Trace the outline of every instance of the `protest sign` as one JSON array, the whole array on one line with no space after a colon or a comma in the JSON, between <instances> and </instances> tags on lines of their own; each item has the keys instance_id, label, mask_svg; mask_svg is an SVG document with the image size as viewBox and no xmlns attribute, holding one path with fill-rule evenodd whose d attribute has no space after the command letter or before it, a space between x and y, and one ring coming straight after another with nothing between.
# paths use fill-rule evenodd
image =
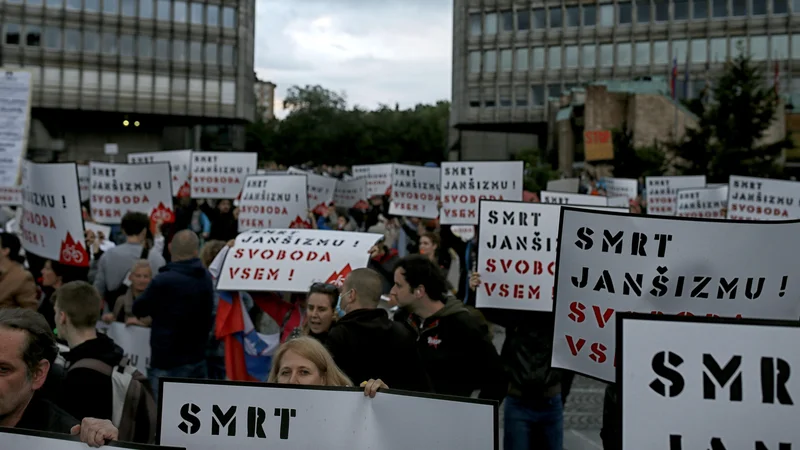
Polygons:
<instances>
[{"instance_id":1,"label":"protest sign","mask_svg":"<svg viewBox=\"0 0 800 450\"><path fill-rule=\"evenodd\" d=\"M192 152L191 181L191 197L197 199L202 198L233 199L239 196L246 177L256 172L257 166L257 153L251 152Z\"/></svg>"},{"instance_id":2,"label":"protest sign","mask_svg":"<svg viewBox=\"0 0 800 450\"><path fill-rule=\"evenodd\" d=\"M447 397L402 391L382 390L373 398L365 396L362 388L264 384L259 383L162 378L158 442L165 445L181 445L194 450L212 450L232 448L239 450L260 450L278 448L288 450L324 449L335 450L406 450L412 447L409 438L430 448L499 450L499 435L496 402L466 398Z\"/></svg>"},{"instance_id":3,"label":"protest sign","mask_svg":"<svg viewBox=\"0 0 800 450\"><path fill-rule=\"evenodd\" d=\"M478 256L478 269L482 282L477 291L476 306L481 307L535 311L552 311L555 264L561 205L551 204L482 200L480 204L480 234ZM625 209L598 207L580 207L584 209L598 209L626 213Z\"/></svg>"},{"instance_id":4,"label":"protest sign","mask_svg":"<svg viewBox=\"0 0 800 450\"><path fill-rule=\"evenodd\" d=\"M638 195L638 182L636 179L616 178L604 178L605 189L608 197L613 197L622 196L626 197L630 200L635 200Z\"/></svg>"},{"instance_id":5,"label":"protest sign","mask_svg":"<svg viewBox=\"0 0 800 450\"><path fill-rule=\"evenodd\" d=\"M7 206L18 206L22 204L22 191L21 187L0 187L0 205Z\"/></svg>"},{"instance_id":6,"label":"protest sign","mask_svg":"<svg viewBox=\"0 0 800 450\"><path fill-rule=\"evenodd\" d=\"M290 167L286 174L301 175L307 176L307 191L308 203L307 207L319 215L324 215L326 207L333 203L337 182L337 178L328 177Z\"/></svg>"},{"instance_id":7,"label":"protest sign","mask_svg":"<svg viewBox=\"0 0 800 450\"><path fill-rule=\"evenodd\" d=\"M42 164L24 161L22 167L23 212L20 227L23 248L28 252L53 261L72 266L85 267L89 266L89 256L84 243L84 230L78 189L76 165L72 163L64 163Z\"/></svg>"},{"instance_id":8,"label":"protest sign","mask_svg":"<svg viewBox=\"0 0 800 450\"><path fill-rule=\"evenodd\" d=\"M113 322L107 328L106 333L115 343L121 347L125 355L129 358L131 365L135 366L142 374L147 375L147 369L149 365L151 352L150 343L151 328L133 325L129 325L119 322Z\"/></svg>"},{"instance_id":9,"label":"protest sign","mask_svg":"<svg viewBox=\"0 0 800 450\"><path fill-rule=\"evenodd\" d=\"M257 228L310 228L308 221L308 198L306 194L307 188L305 175L251 175L246 178L239 203L239 216L238 220L240 232Z\"/></svg>"},{"instance_id":10,"label":"protest sign","mask_svg":"<svg viewBox=\"0 0 800 450\"><path fill-rule=\"evenodd\" d=\"M714 188L684 189L678 190L676 208L678 217L710 218L717 219L725 219L727 206L728 186Z\"/></svg>"},{"instance_id":11,"label":"protest sign","mask_svg":"<svg viewBox=\"0 0 800 450\"><path fill-rule=\"evenodd\" d=\"M81 203L90 199L90 169L88 165L77 165L78 176L78 180L79 186Z\"/></svg>"},{"instance_id":12,"label":"protest sign","mask_svg":"<svg viewBox=\"0 0 800 450\"><path fill-rule=\"evenodd\" d=\"M392 179L392 164L378 164L374 165L354 165L352 168L353 174L355 178L363 178L367 180L367 193L368 197L390 195Z\"/></svg>"},{"instance_id":13,"label":"protest sign","mask_svg":"<svg viewBox=\"0 0 800 450\"><path fill-rule=\"evenodd\" d=\"M16 428L6 428L0 427L0 441L5 449L65 450L85 450L88 448L87 444L80 441L79 436L71 436L67 434L37 431L33 430ZM109 441L103 445L103 448L119 448L137 450L187 450L182 447L169 447L114 441Z\"/></svg>"},{"instance_id":14,"label":"protest sign","mask_svg":"<svg viewBox=\"0 0 800 450\"><path fill-rule=\"evenodd\" d=\"M624 196L615 196L613 197L606 197L607 201L607 206L611 207L615 207L624 208L630 210L631 201L628 197Z\"/></svg>"},{"instance_id":15,"label":"protest sign","mask_svg":"<svg viewBox=\"0 0 800 450\"><path fill-rule=\"evenodd\" d=\"M157 162L168 162L170 165L172 188L173 196L180 198L191 196L190 179L190 173L192 161L192 150L175 150L171 151L134 153L128 155L128 163L133 164L149 164Z\"/></svg>"},{"instance_id":16,"label":"protest sign","mask_svg":"<svg viewBox=\"0 0 800 450\"><path fill-rule=\"evenodd\" d=\"M697 176L667 176L645 177L647 206L647 214L651 215L676 216L676 199L677 191L682 189L697 188L704 188L706 184L706 178L704 174Z\"/></svg>"},{"instance_id":17,"label":"protest sign","mask_svg":"<svg viewBox=\"0 0 800 450\"><path fill-rule=\"evenodd\" d=\"M800 315L800 277L793 276L791 263L800 252L800 222L772 222L763 224L652 216L625 215L564 207L561 214L560 245L557 261L553 367L567 369L608 381L614 381L615 341L613 322L615 310L651 313L796 320Z\"/></svg>"},{"instance_id":18,"label":"protest sign","mask_svg":"<svg viewBox=\"0 0 800 450\"><path fill-rule=\"evenodd\" d=\"M451 228L451 233L455 236L461 239L462 241L467 242L471 240L475 237L475 226L471 225L452 225Z\"/></svg>"},{"instance_id":19,"label":"protest sign","mask_svg":"<svg viewBox=\"0 0 800 450\"><path fill-rule=\"evenodd\" d=\"M389 211L390 215L426 218L437 218L439 214L438 204L441 192L440 181L441 170L439 168L394 164L392 175L391 202Z\"/></svg>"},{"instance_id":20,"label":"protest sign","mask_svg":"<svg viewBox=\"0 0 800 450\"><path fill-rule=\"evenodd\" d=\"M607 206L607 197L593 195L577 194L557 192L542 191L540 195L541 199L541 203L547 204L568 205L572 206L576 205L593 206Z\"/></svg>"},{"instance_id":21,"label":"protest sign","mask_svg":"<svg viewBox=\"0 0 800 450\"><path fill-rule=\"evenodd\" d=\"M729 176L728 220L749 220L768 221L800 219L800 182L751 177L737 176Z\"/></svg>"},{"instance_id":22,"label":"protest sign","mask_svg":"<svg viewBox=\"0 0 800 450\"><path fill-rule=\"evenodd\" d=\"M795 345L800 338L800 324L796 321L770 321L636 315L623 313L617 317L618 355L617 379L620 384L619 402L621 406L622 449L684 450L703 449L721 450L738 448L786 450L800 446L800 434L797 430L797 399L800 395L800 386L792 375L800 365L800 358Z\"/></svg>"},{"instance_id":23,"label":"protest sign","mask_svg":"<svg viewBox=\"0 0 800 450\"><path fill-rule=\"evenodd\" d=\"M1 68L0 73L0 187L15 187L19 185L21 166L27 152L27 143L31 103L31 92L34 81L32 72L24 69Z\"/></svg>"},{"instance_id":24,"label":"protest sign","mask_svg":"<svg viewBox=\"0 0 800 450\"><path fill-rule=\"evenodd\" d=\"M367 233L321 230L262 230L249 230L237 236L235 245L227 254L219 278L217 290L273 291L282 292L307 292L313 282L325 282L339 285L352 270L368 266L369 250L384 235Z\"/></svg>"},{"instance_id":25,"label":"protest sign","mask_svg":"<svg viewBox=\"0 0 800 450\"><path fill-rule=\"evenodd\" d=\"M334 196L334 204L345 208L364 209L368 209L369 207L367 192L367 181L363 178L346 181L338 181L336 185Z\"/></svg>"},{"instance_id":26,"label":"protest sign","mask_svg":"<svg viewBox=\"0 0 800 450\"><path fill-rule=\"evenodd\" d=\"M567 178L565 179L553 180L549 180L546 186L546 190L551 192L572 193L576 194L579 192L580 182L580 178Z\"/></svg>"},{"instance_id":27,"label":"protest sign","mask_svg":"<svg viewBox=\"0 0 800 450\"><path fill-rule=\"evenodd\" d=\"M521 201L523 188L522 184L523 170L523 161L513 161L511 162L442 162L441 179L442 191L441 196L442 206L440 220L441 225L477 225L479 221L478 209L480 199Z\"/></svg>"},{"instance_id":28,"label":"protest sign","mask_svg":"<svg viewBox=\"0 0 800 450\"><path fill-rule=\"evenodd\" d=\"M99 224L119 224L123 216L129 211L145 213L153 221L172 223L175 219L172 200L169 164L165 162L149 164L122 164L90 162L91 202L92 218Z\"/></svg>"},{"instance_id":29,"label":"protest sign","mask_svg":"<svg viewBox=\"0 0 800 450\"><path fill-rule=\"evenodd\" d=\"M84 227L86 231L91 231L97 235L101 235L107 240L109 240L111 235L111 227L94 223L86 221L84 223Z\"/></svg>"}]
</instances>

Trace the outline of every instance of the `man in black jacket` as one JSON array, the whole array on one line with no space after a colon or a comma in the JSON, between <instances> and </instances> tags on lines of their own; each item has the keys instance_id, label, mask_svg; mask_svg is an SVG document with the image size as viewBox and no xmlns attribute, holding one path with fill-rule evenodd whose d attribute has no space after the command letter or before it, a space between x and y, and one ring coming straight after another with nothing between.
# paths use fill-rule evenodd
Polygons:
<instances>
[{"instance_id":1,"label":"man in black jacket","mask_svg":"<svg viewBox=\"0 0 800 450\"><path fill-rule=\"evenodd\" d=\"M326 344L336 363L355 384L372 379L381 379L389 388L421 392L431 392L431 386L416 348L415 335L403 325L391 321L386 310L377 308L383 293L381 275L370 269L356 269L350 273L344 281L339 299L338 310L346 313L329 332Z\"/></svg>"}]
</instances>

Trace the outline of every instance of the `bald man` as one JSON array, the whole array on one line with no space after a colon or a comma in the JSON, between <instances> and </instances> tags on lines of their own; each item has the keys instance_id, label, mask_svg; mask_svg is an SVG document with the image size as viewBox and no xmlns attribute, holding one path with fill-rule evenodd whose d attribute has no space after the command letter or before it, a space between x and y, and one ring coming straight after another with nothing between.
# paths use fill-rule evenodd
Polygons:
<instances>
[{"instance_id":1,"label":"bald man","mask_svg":"<svg viewBox=\"0 0 800 450\"><path fill-rule=\"evenodd\" d=\"M158 380L163 377L206 378L207 372L205 352L211 329L214 298L214 288L211 276L198 258L199 250L199 240L193 231L184 230L177 233L169 245L172 261L162 268L141 296L137 298L133 306L133 314L139 317L151 317L151 357L148 372L154 395L158 401Z\"/></svg>"}]
</instances>

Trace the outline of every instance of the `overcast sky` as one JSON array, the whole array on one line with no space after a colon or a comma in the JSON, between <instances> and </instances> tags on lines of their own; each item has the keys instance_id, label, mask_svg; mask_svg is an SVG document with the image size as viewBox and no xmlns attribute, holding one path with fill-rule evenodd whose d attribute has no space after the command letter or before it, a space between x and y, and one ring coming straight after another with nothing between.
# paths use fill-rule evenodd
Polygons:
<instances>
[{"instance_id":1,"label":"overcast sky","mask_svg":"<svg viewBox=\"0 0 800 450\"><path fill-rule=\"evenodd\" d=\"M452 21L452 0L257 0L255 67L259 78L276 84L276 114L283 117L279 108L287 89L293 85L320 85L328 89L346 93L349 106L357 105L371 109L382 103L393 105L399 103L401 108L450 98L451 75Z\"/></svg>"}]
</instances>

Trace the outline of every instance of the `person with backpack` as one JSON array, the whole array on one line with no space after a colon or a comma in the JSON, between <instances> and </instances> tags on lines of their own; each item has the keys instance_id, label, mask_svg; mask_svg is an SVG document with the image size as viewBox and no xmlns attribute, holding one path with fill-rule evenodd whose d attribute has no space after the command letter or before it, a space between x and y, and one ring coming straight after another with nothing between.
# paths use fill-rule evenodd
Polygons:
<instances>
[{"instance_id":1,"label":"person with backpack","mask_svg":"<svg viewBox=\"0 0 800 450\"><path fill-rule=\"evenodd\" d=\"M82 281L74 281L63 285L53 293L57 334L68 343L70 350L64 355L66 372L58 402L59 406L78 420L88 417L110 420L119 430L119 440L140 443L154 443L157 423L156 405L146 377L130 365L121 348L105 335L98 334L95 327L100 315L101 298L92 285Z\"/></svg>"}]
</instances>

